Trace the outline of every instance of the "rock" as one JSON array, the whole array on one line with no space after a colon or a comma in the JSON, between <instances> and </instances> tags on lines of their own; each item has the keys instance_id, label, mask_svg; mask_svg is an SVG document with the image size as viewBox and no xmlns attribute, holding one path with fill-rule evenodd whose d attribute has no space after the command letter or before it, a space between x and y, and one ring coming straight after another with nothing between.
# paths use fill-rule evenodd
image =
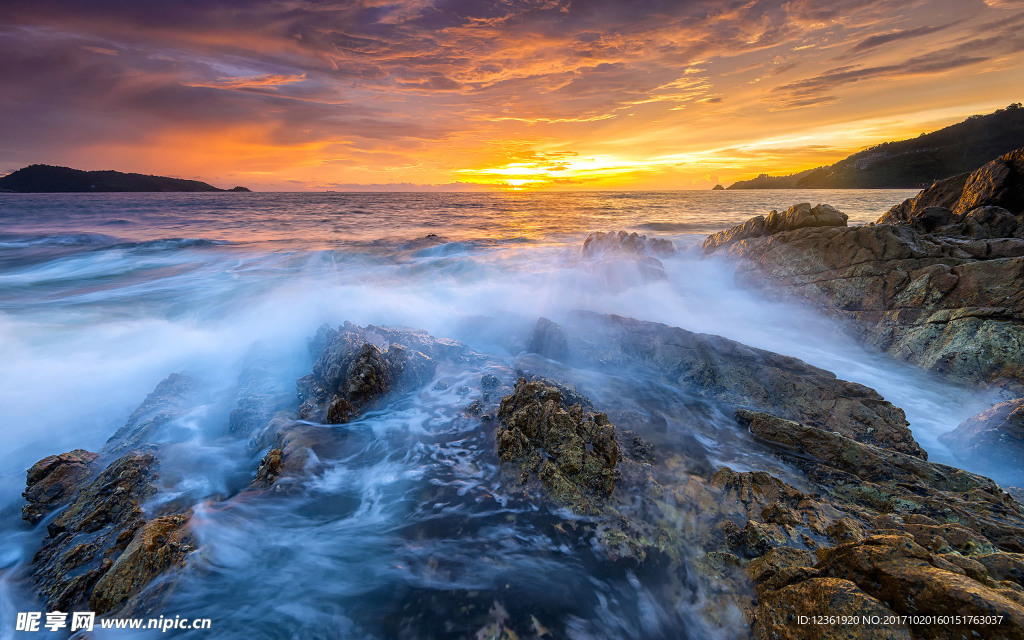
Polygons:
<instances>
[{"instance_id":1,"label":"rock","mask_svg":"<svg viewBox=\"0 0 1024 640\"><path fill-rule=\"evenodd\" d=\"M837 617L859 620L876 616L882 620L891 619L895 613L879 600L862 591L856 584L848 580L824 577L801 581L770 592L759 601L755 637L762 640L910 640L914 637L906 627L890 624L843 624ZM826 621L805 621L815 616L822 616Z\"/></svg>"},{"instance_id":2,"label":"rock","mask_svg":"<svg viewBox=\"0 0 1024 640\"><path fill-rule=\"evenodd\" d=\"M738 279L773 295L803 299L846 321L868 344L901 359L966 382L994 384L1013 396L1024 394L1024 364L1006 355L1024 350L1024 290L1015 285L1024 278L1024 148L997 159L973 173L941 181L884 214L874 226L846 228L841 226L789 228L771 233L760 215L736 227L708 237L704 244L706 252L722 251L739 260Z\"/></svg>"},{"instance_id":3,"label":"rock","mask_svg":"<svg viewBox=\"0 0 1024 640\"><path fill-rule=\"evenodd\" d=\"M669 257L677 253L672 241L622 231L605 233L599 232L591 233L583 244L579 266L593 275L605 289L615 292L667 279L663 263L657 257Z\"/></svg>"},{"instance_id":4,"label":"rock","mask_svg":"<svg viewBox=\"0 0 1024 640\"><path fill-rule=\"evenodd\" d=\"M901 520L891 523L931 544L938 535L954 536L961 552L986 553L992 548L1015 552L1024 551L1024 514L1017 503L990 479L945 465L927 462L917 457L856 441L844 436L762 413L737 410L737 421L747 426L756 438L797 456L793 461L803 468L809 479L821 488L829 503L871 520L883 514L900 516ZM936 551L949 549L949 541L942 541ZM947 524L958 525L952 528L942 528Z\"/></svg>"},{"instance_id":5,"label":"rock","mask_svg":"<svg viewBox=\"0 0 1024 640\"><path fill-rule=\"evenodd\" d=\"M517 382L512 394L502 399L498 415L501 426L496 433L497 449L502 461L518 463L520 481L524 484L532 477L538 477L545 491L556 503L569 506L583 514L597 511L592 502L610 497L615 487L615 469L619 454L614 427L603 413L585 411L580 403L568 405L557 387L520 378Z\"/></svg>"},{"instance_id":6,"label":"rock","mask_svg":"<svg viewBox=\"0 0 1024 640\"><path fill-rule=\"evenodd\" d=\"M157 442L160 438L162 431L175 419L189 409L195 393L195 381L191 378L175 372L159 383L143 402L131 415L125 425L111 436L101 451L103 456L118 456L144 444Z\"/></svg>"},{"instance_id":7,"label":"rock","mask_svg":"<svg viewBox=\"0 0 1024 640\"><path fill-rule=\"evenodd\" d=\"M137 531L129 544L97 582L88 602L90 609L97 612L108 612L117 611L124 615L149 611L173 585L172 581L162 580L149 589L149 585L169 570L185 567L187 557L197 546L189 524L192 512L155 518L144 525Z\"/></svg>"},{"instance_id":8,"label":"rock","mask_svg":"<svg viewBox=\"0 0 1024 640\"><path fill-rule=\"evenodd\" d=\"M638 256L663 257L670 257L676 254L675 246L670 240L633 233L619 232L596 232L589 234L582 247L581 255L587 258L592 258L604 256L611 254L628 254Z\"/></svg>"},{"instance_id":9,"label":"rock","mask_svg":"<svg viewBox=\"0 0 1024 640\"><path fill-rule=\"evenodd\" d=\"M917 637L942 638L978 637L985 638L1024 637L1024 609L1019 592L997 586L989 586L968 577L962 569L919 546L909 536L877 535L860 542L846 544L829 550L815 568L825 576L851 581L865 593L883 602L893 611L902 615L933 616L1001 616L1002 622L994 625L960 624L947 620L926 621L912 626Z\"/></svg>"},{"instance_id":10,"label":"rock","mask_svg":"<svg viewBox=\"0 0 1024 640\"><path fill-rule=\"evenodd\" d=\"M28 504L22 507L22 518L32 524L36 524L49 513L71 501L83 482L95 472L94 462L99 455L82 449L77 449L70 452L44 458L33 465L27 472L26 489L23 495Z\"/></svg>"},{"instance_id":11,"label":"rock","mask_svg":"<svg viewBox=\"0 0 1024 640\"><path fill-rule=\"evenodd\" d=\"M336 331L322 326L313 342L319 353L312 372L298 381L301 418L332 424L349 422L392 392L406 392L426 384L434 377L438 360L444 359L468 359L470 355L463 345L454 341L433 338L421 331L370 326L362 328L346 323Z\"/></svg>"},{"instance_id":12,"label":"rock","mask_svg":"<svg viewBox=\"0 0 1024 640\"><path fill-rule=\"evenodd\" d=\"M581 311L575 315L570 331L559 330L567 339L566 355L559 359L568 363L625 370L641 366L656 373L666 382L709 399L764 410L830 431L837 431L862 442L880 445L921 457L926 455L910 434L904 413L867 387L837 379L833 374L793 358L754 348L721 337L695 333L661 324ZM530 344L545 344L554 330L552 323L539 324ZM556 353L541 353L554 358Z\"/></svg>"},{"instance_id":13,"label":"rock","mask_svg":"<svg viewBox=\"0 0 1024 640\"><path fill-rule=\"evenodd\" d=\"M707 238L702 246L708 254L716 249L744 239L764 236L809 227L845 227L848 219L847 215L827 204L820 204L812 208L808 202L791 206L784 214L773 210L767 217L757 216L742 224L712 235Z\"/></svg>"},{"instance_id":14,"label":"rock","mask_svg":"<svg viewBox=\"0 0 1024 640\"><path fill-rule=\"evenodd\" d=\"M113 462L93 480L83 486L69 506L48 525L48 536L34 558L33 577L50 609L66 611L79 607L101 614L142 603L140 596L154 578L172 566L181 566L192 545L187 529L188 514L168 515L169 519L157 519L147 523L141 504L154 493L158 462L152 450L138 450L127 453Z\"/></svg>"},{"instance_id":15,"label":"rock","mask_svg":"<svg viewBox=\"0 0 1024 640\"><path fill-rule=\"evenodd\" d=\"M552 359L559 360L565 359L568 354L568 341L564 333L559 325L544 317L540 317L537 321L528 346L530 352L542 354Z\"/></svg>"},{"instance_id":16,"label":"rock","mask_svg":"<svg viewBox=\"0 0 1024 640\"><path fill-rule=\"evenodd\" d=\"M709 483L724 489L710 518L739 504L749 521L738 533L753 560L745 567L758 592L755 633L758 638L849 637L1007 638L1024 636L1024 560L1024 517L1018 504L986 478L763 413L737 410L737 418L759 440L775 447L781 457L802 470L814 493L809 495L763 472L736 473L726 468L716 473ZM925 621L867 627L863 625L796 625L799 616L894 615L948 616L1003 615L1001 625L956 624ZM801 546L824 529L834 546L817 544L814 555Z\"/></svg>"},{"instance_id":17,"label":"rock","mask_svg":"<svg viewBox=\"0 0 1024 640\"><path fill-rule=\"evenodd\" d=\"M721 191L726 189L721 185L721 184L717 184L711 189L714 191Z\"/></svg>"},{"instance_id":18,"label":"rock","mask_svg":"<svg viewBox=\"0 0 1024 640\"><path fill-rule=\"evenodd\" d=\"M940 436L940 440L946 444L956 456L968 461L1006 465L1016 469L1024 462L1024 397L999 403L987 410L964 421L954 430Z\"/></svg>"}]
</instances>

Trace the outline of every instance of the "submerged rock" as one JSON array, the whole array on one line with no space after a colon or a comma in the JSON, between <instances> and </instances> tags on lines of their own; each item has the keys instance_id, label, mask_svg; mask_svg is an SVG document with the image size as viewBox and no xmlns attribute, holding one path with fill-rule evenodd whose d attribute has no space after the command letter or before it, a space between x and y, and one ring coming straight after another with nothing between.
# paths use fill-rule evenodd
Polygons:
<instances>
[{"instance_id":1,"label":"submerged rock","mask_svg":"<svg viewBox=\"0 0 1024 640\"><path fill-rule=\"evenodd\" d=\"M82 449L77 449L70 452L46 457L34 464L27 472L26 489L23 495L28 504L22 507L22 518L31 524L35 524L52 511L68 503L79 489L83 481L90 477L95 471L94 462L99 455Z\"/></svg>"},{"instance_id":2,"label":"submerged rock","mask_svg":"<svg viewBox=\"0 0 1024 640\"><path fill-rule=\"evenodd\" d=\"M708 253L718 250L739 259L739 279L776 296L780 292L806 300L849 322L867 343L918 366L968 382L994 384L1014 395L1024 392L1024 362L1011 356L1024 350L1024 272L1024 150L1019 150L991 162L974 173L941 181L886 213L873 226L851 227L797 228L771 234L755 233L759 218L709 237L704 244Z\"/></svg>"},{"instance_id":3,"label":"submerged rock","mask_svg":"<svg viewBox=\"0 0 1024 640\"><path fill-rule=\"evenodd\" d=\"M586 411L580 403L568 404L559 388L537 381L530 382L521 377L517 382L512 394L502 399L498 415L501 425L496 434L498 452L503 462L516 462L520 469L520 481L525 484L533 475L539 478L546 492L553 500L584 513L595 511L591 501L609 497L615 489L615 468L619 455L614 426L609 422L606 414Z\"/></svg>"},{"instance_id":4,"label":"submerged rock","mask_svg":"<svg viewBox=\"0 0 1024 640\"><path fill-rule=\"evenodd\" d=\"M573 330L566 331L550 321L538 323L530 343L535 346L558 345L560 350L540 354L572 363L627 371L640 367L653 372L670 384L707 398L740 406L760 409L832 431L837 431L859 441L887 447L924 458L926 454L914 440L903 412L868 387L838 379L835 375L794 358L754 348L718 336L699 334L661 324L581 311L575 316ZM558 335L565 336L566 346L562 351Z\"/></svg>"},{"instance_id":5,"label":"submerged rock","mask_svg":"<svg viewBox=\"0 0 1024 640\"><path fill-rule=\"evenodd\" d=\"M948 445L956 456L965 460L983 463L1005 465L1018 470L1024 461L1024 397L999 403L987 410L963 422L954 430L940 436L941 441Z\"/></svg>"},{"instance_id":6,"label":"submerged rock","mask_svg":"<svg viewBox=\"0 0 1024 640\"><path fill-rule=\"evenodd\" d=\"M322 326L313 341L313 349L319 353L311 374L300 378L297 385L301 404L299 412L302 418L330 424L340 424L350 421L394 391L403 392L422 386L434 377L438 361L442 359L464 359L469 357L468 349L456 341L436 339L421 331L370 326L360 328L348 322L337 330Z\"/></svg>"}]
</instances>

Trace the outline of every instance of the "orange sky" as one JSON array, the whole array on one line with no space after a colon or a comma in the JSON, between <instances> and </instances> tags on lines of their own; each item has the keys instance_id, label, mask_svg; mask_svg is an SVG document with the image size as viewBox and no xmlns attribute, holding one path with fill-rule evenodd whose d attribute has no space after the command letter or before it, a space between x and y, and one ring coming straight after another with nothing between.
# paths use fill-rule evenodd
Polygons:
<instances>
[{"instance_id":1,"label":"orange sky","mask_svg":"<svg viewBox=\"0 0 1024 640\"><path fill-rule=\"evenodd\" d=\"M258 190L543 188L548 189L704 189L763 173L786 173L830 163L870 144L917 135L1024 99L1024 0L855 0L828 2L805 0L503 0L364 0L357 2L201 0L162 2L7 0L0 39L0 174L35 162L196 178L227 188L239 183Z\"/></svg>"}]
</instances>

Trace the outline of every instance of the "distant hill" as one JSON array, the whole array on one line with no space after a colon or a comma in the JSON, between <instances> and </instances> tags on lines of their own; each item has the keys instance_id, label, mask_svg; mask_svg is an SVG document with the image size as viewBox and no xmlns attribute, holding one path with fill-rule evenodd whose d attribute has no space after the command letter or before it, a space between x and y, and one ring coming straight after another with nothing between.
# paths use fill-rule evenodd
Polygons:
<instances>
[{"instance_id":1,"label":"distant hill","mask_svg":"<svg viewBox=\"0 0 1024 640\"><path fill-rule=\"evenodd\" d=\"M195 192L250 191L244 187L235 187L229 190L220 189L201 181L112 171L85 171L64 167L36 164L18 170L0 179L0 192L29 193L82 192Z\"/></svg>"},{"instance_id":2,"label":"distant hill","mask_svg":"<svg viewBox=\"0 0 1024 640\"><path fill-rule=\"evenodd\" d=\"M754 179L733 183L728 189L799 188L924 188L938 180L974 170L989 160L1024 146L1024 108L1019 102L987 115L972 115L962 122L912 139L883 143L852 155L832 165L785 176L774 177L763 174Z\"/></svg>"}]
</instances>

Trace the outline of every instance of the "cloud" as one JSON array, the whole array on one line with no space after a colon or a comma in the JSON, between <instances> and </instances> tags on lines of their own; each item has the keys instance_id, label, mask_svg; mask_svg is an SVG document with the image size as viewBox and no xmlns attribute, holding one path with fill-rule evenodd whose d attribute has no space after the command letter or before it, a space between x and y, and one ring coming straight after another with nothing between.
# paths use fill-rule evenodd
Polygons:
<instances>
[{"instance_id":1,"label":"cloud","mask_svg":"<svg viewBox=\"0 0 1024 640\"><path fill-rule=\"evenodd\" d=\"M291 177L296 170L313 185L338 182L322 178L341 165L375 184L383 179L420 184L446 184L466 170L516 163L554 163L553 149L577 149L582 156L617 153L628 143L637 155L668 153L670 145L708 149L731 146L736 136L772 126L804 126L791 111L829 111L835 119L858 88L873 82L945 75L1003 61L1022 44L1010 12L970 0L946 8L943 25L933 25L935 0L851 0L841 3L794 0L360 0L332 4L302 0L182 0L172 3L91 0L88 12L71 0L6 0L0 36L0 140L0 163L12 166L26 159L93 158L98 152L159 158L161 144L169 171L188 172L174 165L177 149L217 140L219 167L246 166ZM821 54L827 48L841 52L848 62L836 65ZM515 158L505 153L509 140L526 145Z\"/></svg>"},{"instance_id":2,"label":"cloud","mask_svg":"<svg viewBox=\"0 0 1024 640\"><path fill-rule=\"evenodd\" d=\"M913 29L899 29L871 36L860 41L852 47L851 51L864 51L878 47L888 43L927 35L948 29L950 24L938 26L926 26Z\"/></svg>"}]
</instances>

